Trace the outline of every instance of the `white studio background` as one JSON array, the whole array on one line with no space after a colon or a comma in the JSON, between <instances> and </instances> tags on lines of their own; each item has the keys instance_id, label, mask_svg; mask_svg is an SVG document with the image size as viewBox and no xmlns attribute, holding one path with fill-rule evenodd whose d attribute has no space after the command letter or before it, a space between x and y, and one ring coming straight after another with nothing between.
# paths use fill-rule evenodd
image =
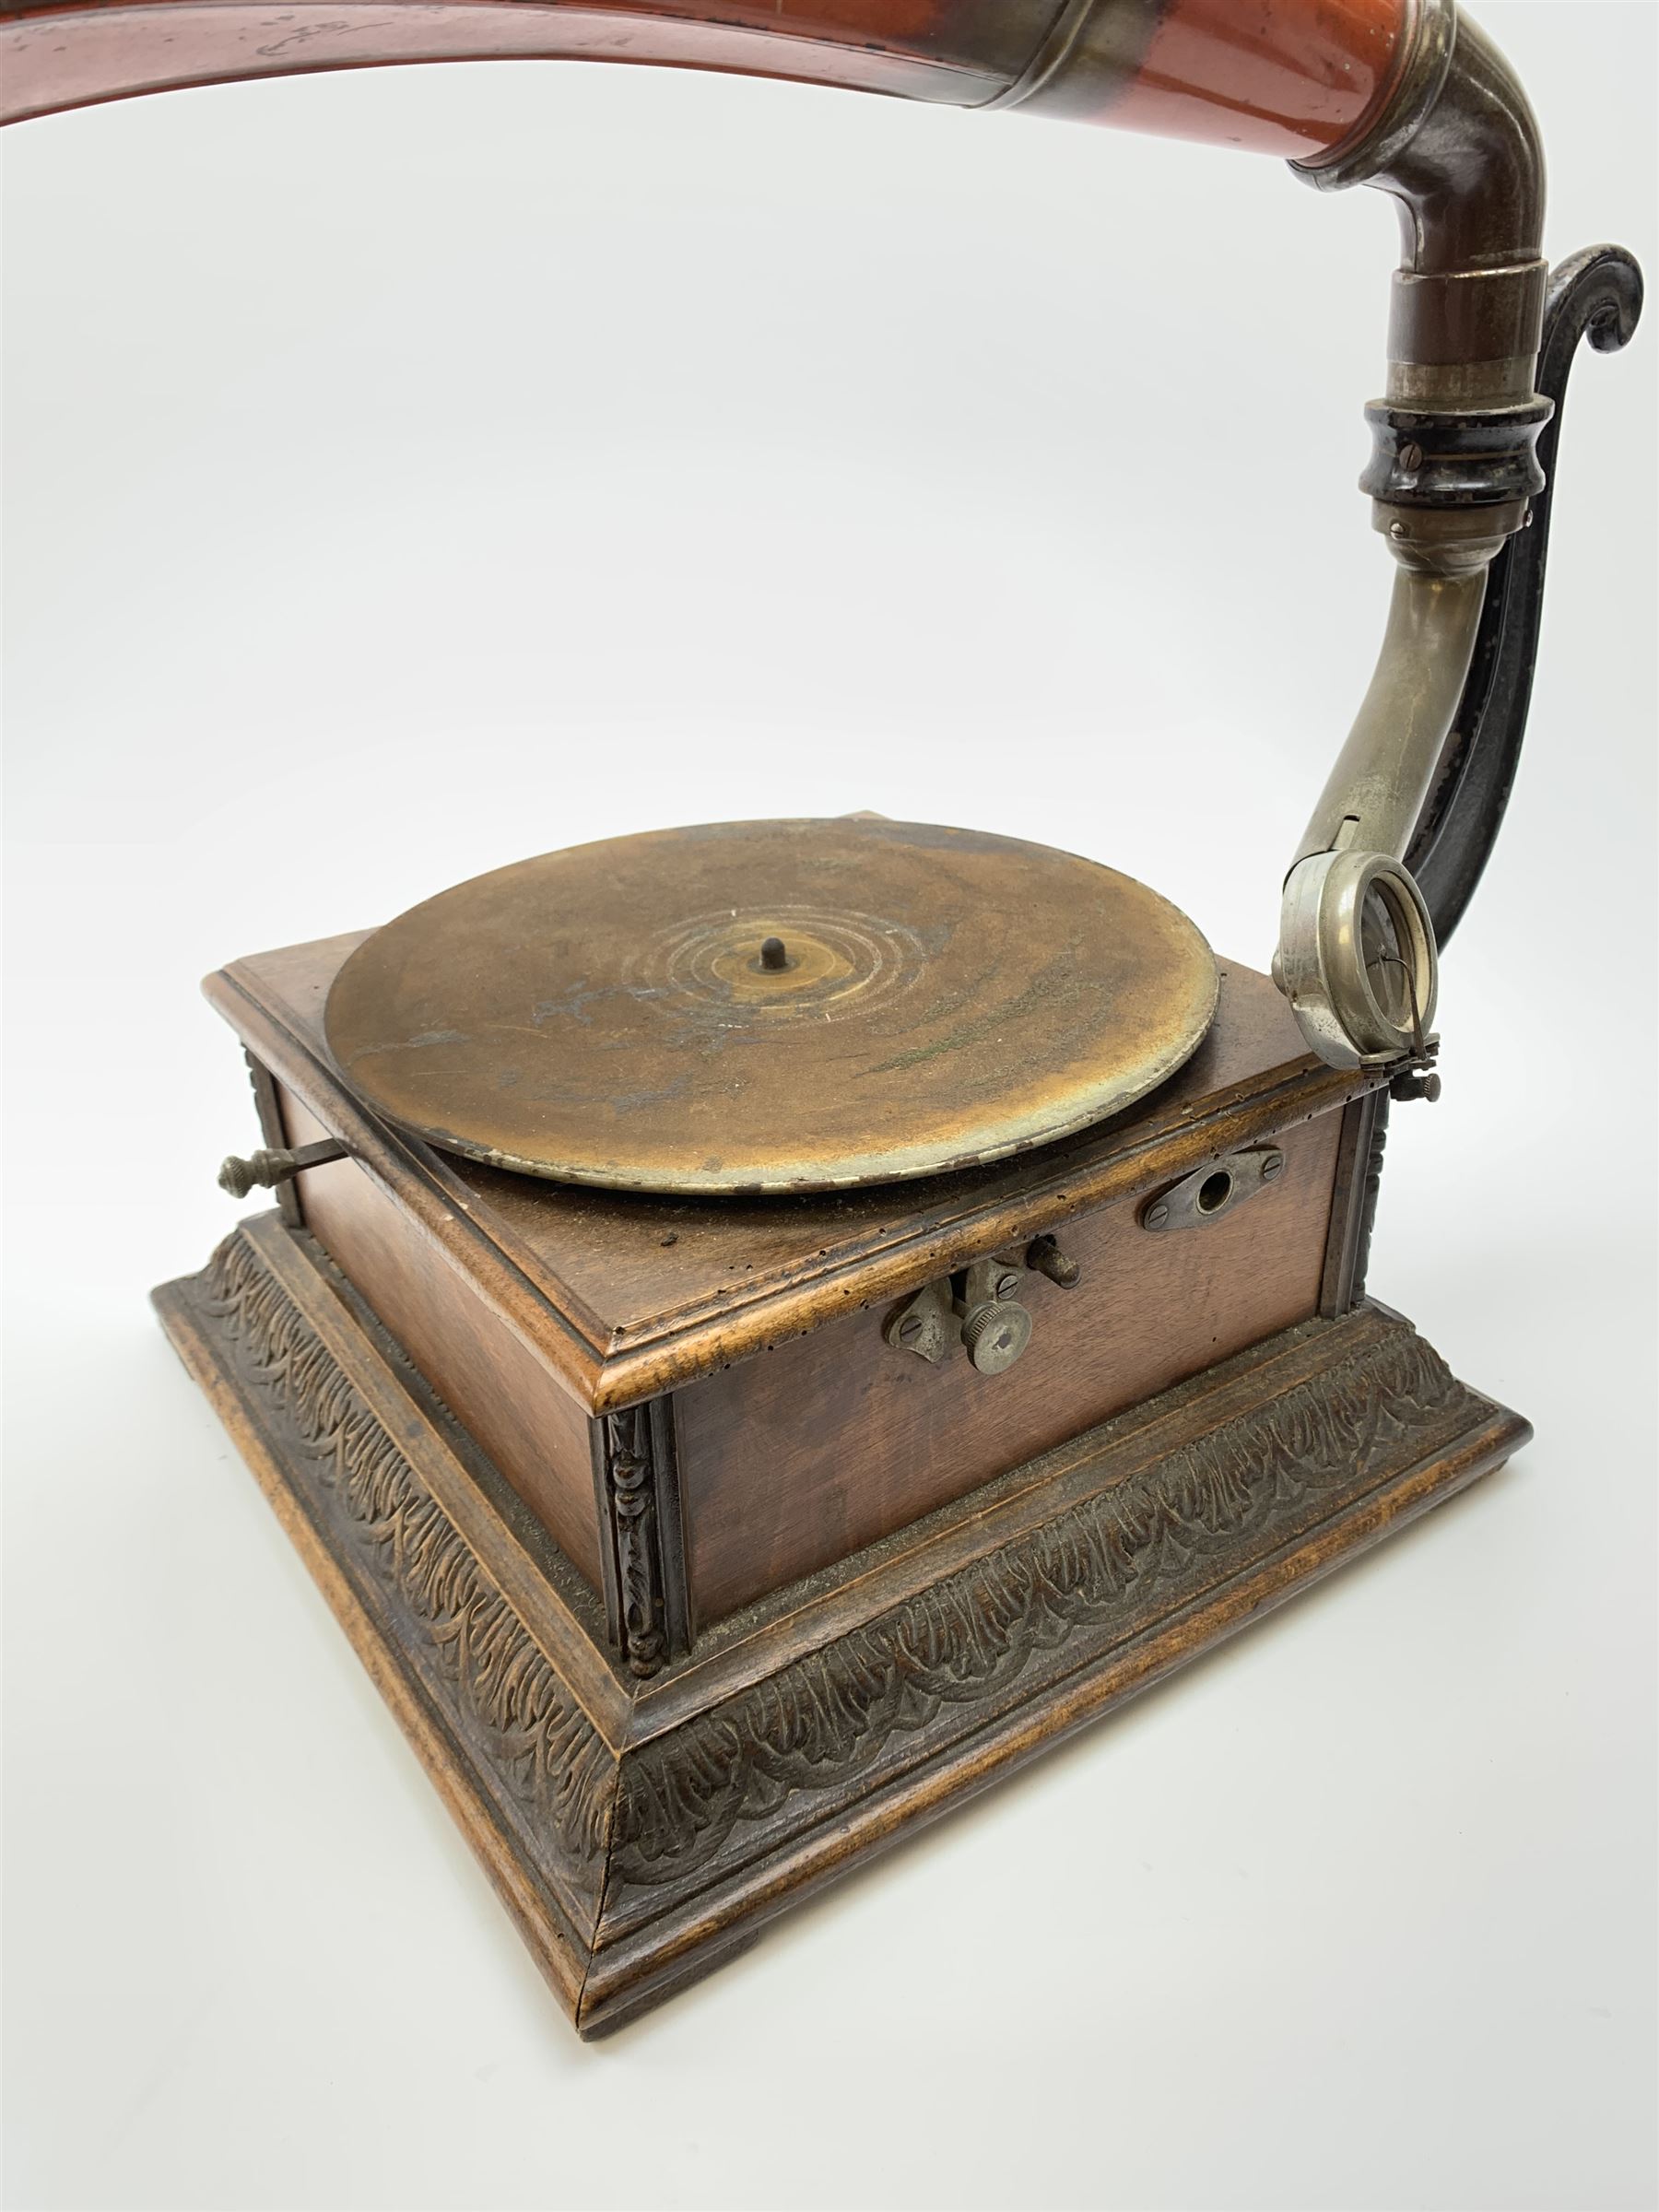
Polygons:
<instances>
[{"instance_id":1,"label":"white studio background","mask_svg":"<svg viewBox=\"0 0 1659 2212\"><path fill-rule=\"evenodd\" d=\"M457 878L546 848L676 821L876 807L1065 843L1154 882L1232 956L1266 964L1281 870L1371 666L1390 575L1357 491L1396 236L1383 199L1304 192L1273 160L773 85L539 65L373 72L178 94L27 124L6 144L10 1215L6 1668L8 2201L33 2207L1638 2207L1654 2200L1653 527L1658 315L1622 358L1581 357L1568 412L1533 737L1503 841L1444 977L1444 1101L1397 1112L1371 1277L1474 1383L1529 1413L1538 1437L1507 1473L775 1929L754 1952L607 2045L579 2046L262 1499L150 1318L147 1287L198 1266L234 1215L214 1169L255 1140L239 1050L195 994L198 976L237 954L375 923ZM1616 238L1656 265L1653 7L1497 0L1483 11L1535 97L1552 159L1551 253Z\"/></svg>"}]
</instances>

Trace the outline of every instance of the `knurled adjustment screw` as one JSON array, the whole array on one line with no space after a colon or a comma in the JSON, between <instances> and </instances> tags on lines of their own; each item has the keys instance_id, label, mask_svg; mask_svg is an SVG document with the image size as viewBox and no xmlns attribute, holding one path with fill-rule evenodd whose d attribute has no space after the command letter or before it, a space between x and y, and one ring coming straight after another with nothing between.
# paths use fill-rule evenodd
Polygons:
<instances>
[{"instance_id":1,"label":"knurled adjustment screw","mask_svg":"<svg viewBox=\"0 0 1659 2212\"><path fill-rule=\"evenodd\" d=\"M1421 1099L1434 1103L1441 1094L1441 1079L1438 1072L1430 1071L1421 1074L1402 1073L1390 1081L1389 1095L1395 1102L1407 1102Z\"/></svg>"},{"instance_id":2,"label":"knurled adjustment screw","mask_svg":"<svg viewBox=\"0 0 1659 2212\"><path fill-rule=\"evenodd\" d=\"M979 1372L989 1375L1003 1373L1020 1358L1030 1344L1033 1322L1028 1310L1015 1301L1003 1300L973 1309L963 1320L962 1340L971 1362Z\"/></svg>"}]
</instances>

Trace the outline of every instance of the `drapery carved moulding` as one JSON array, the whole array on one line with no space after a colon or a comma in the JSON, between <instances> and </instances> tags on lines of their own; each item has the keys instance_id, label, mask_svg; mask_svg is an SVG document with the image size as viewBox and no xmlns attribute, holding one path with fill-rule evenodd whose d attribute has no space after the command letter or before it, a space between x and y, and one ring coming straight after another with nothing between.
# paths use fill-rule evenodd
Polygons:
<instances>
[{"instance_id":1,"label":"drapery carved moulding","mask_svg":"<svg viewBox=\"0 0 1659 2212\"><path fill-rule=\"evenodd\" d=\"M676 1512L670 1431L649 1406L605 1417L602 1474L614 1505L621 1651L607 1653L600 1600L564 1615L566 1643L533 1628L508 1592L525 1588L526 1559L504 1519L471 1541L421 1476L425 1450L459 1467L464 1441L442 1409L413 1394L395 1348L344 1301L340 1278L310 1239L268 1215L228 1237L204 1275L157 1294L170 1330L284 1513L328 1594L580 2028L612 2027L742 1943L779 1904L1047 1739L1112 1704L1405 1518L1500 1463L1528 1431L1518 1418L1465 1388L1406 1323L1376 1307L1299 1326L934 1517L904 1552L906 1588L854 1559L841 1583L751 1630L737 1685L686 1695L660 1524Z\"/></svg>"}]
</instances>

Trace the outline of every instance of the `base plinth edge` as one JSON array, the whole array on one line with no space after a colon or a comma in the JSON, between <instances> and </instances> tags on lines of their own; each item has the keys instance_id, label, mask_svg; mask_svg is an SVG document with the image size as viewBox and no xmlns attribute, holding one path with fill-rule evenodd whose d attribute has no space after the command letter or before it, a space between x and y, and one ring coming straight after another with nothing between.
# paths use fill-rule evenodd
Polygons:
<instances>
[{"instance_id":1,"label":"base plinth edge","mask_svg":"<svg viewBox=\"0 0 1659 2212\"><path fill-rule=\"evenodd\" d=\"M580 2033L606 2035L750 1945L771 1919L920 1824L941 1815L1501 1465L1532 1433L1524 1419L1461 1384L1408 1324L1376 1305L1287 1332L931 1518L896 1571L858 1576L808 1632L788 1610L747 1638L741 1672L712 1668L642 1694L604 1646L603 1609L541 1588L519 1535L478 1493L477 1451L410 1382L396 1347L354 1308L319 1249L273 1215L241 1224L203 1272L154 1293L163 1326L255 1476Z\"/></svg>"}]
</instances>

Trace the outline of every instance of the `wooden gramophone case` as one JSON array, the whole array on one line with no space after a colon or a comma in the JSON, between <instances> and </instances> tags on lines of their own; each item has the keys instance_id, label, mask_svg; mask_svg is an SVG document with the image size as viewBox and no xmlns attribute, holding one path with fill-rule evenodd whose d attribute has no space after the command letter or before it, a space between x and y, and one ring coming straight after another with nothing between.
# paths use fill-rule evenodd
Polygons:
<instances>
[{"instance_id":1,"label":"wooden gramophone case","mask_svg":"<svg viewBox=\"0 0 1659 2212\"><path fill-rule=\"evenodd\" d=\"M816 1885L1166 1672L1503 1460L1528 1434L1366 1290L1389 1103L1434 1096L1436 964L1491 851L1521 751L1536 642L1559 405L1579 340L1615 350L1636 327L1641 275L1612 247L1547 268L1537 125L1506 64L1451 0L294 0L276 15L238 0L43 0L0 21L7 120L184 84L394 61L536 55L686 64L1116 124L1282 154L1316 187L1373 182L1400 203L1405 244L1364 489L1398 573L1378 673L1288 872L1273 978L1223 960L1153 893L1065 856L918 825L771 824L680 833L648 929L654 871L627 840L465 885L380 930L238 960L206 985L247 1052L264 1150L226 1169L230 1189L273 1188L277 1208L240 1221L202 1272L155 1294L171 1340L220 1413L580 2030L605 2031L710 1967ZM799 852L831 888L791 905L786 869L754 900L716 899L686 855ZM887 1054L818 1031L879 977L914 988ZM994 895L938 920L914 871L1001 869ZM606 1069L677 1051L677 1077L623 1098ZM585 866L593 882L636 868L636 903L559 893ZM1047 887L1057 899L1026 932L982 926ZM771 1091L733 1073L778 1062ZM553 980L536 999L526 945Z\"/></svg>"},{"instance_id":2,"label":"wooden gramophone case","mask_svg":"<svg viewBox=\"0 0 1659 2212\"><path fill-rule=\"evenodd\" d=\"M1080 1137L986 1170L816 1200L674 1201L547 1184L454 1159L376 1124L330 1069L317 1018L347 938L236 963L207 987L248 1047L264 1135L283 1148L339 1137L351 1154L285 1185L282 1210L242 1223L202 1275L157 1293L173 1342L228 1423L580 2028L602 2031L703 1970L846 1864L1148 1682L1502 1460L1529 1434L1521 1418L1461 1385L1406 1322L1363 1297L1365 1248L1381 1166L1386 1089L1313 1061L1271 982L1229 964L1213 1028L1193 1062L1147 1105ZM996 1253L1019 1268L1031 1346L1005 1374L912 1357L883 1334L907 1292ZM1160 1199L1277 1156L1277 1172L1184 1228L1147 1225ZM1076 1264L1070 1289L1021 1260L1031 1250Z\"/></svg>"}]
</instances>

